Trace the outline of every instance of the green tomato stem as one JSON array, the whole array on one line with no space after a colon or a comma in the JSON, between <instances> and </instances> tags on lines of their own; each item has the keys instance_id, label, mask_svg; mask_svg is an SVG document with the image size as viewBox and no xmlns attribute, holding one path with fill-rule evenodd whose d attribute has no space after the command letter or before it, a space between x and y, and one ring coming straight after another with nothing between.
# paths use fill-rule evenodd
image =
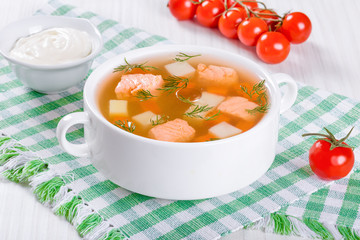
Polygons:
<instances>
[{"instance_id":1,"label":"green tomato stem","mask_svg":"<svg viewBox=\"0 0 360 240\"><path fill-rule=\"evenodd\" d=\"M324 138L318 139L319 140L323 140L330 143L331 144L330 149L331 150L332 150L338 147L351 148L353 149L354 148L346 144L345 143L344 141L349 137L354 128L355 127L352 127L348 134L344 137L339 140L337 140L333 134L326 128L324 128L325 130L328 134L314 133L306 133L302 135L303 137L310 136L320 136Z\"/></svg>"}]
</instances>

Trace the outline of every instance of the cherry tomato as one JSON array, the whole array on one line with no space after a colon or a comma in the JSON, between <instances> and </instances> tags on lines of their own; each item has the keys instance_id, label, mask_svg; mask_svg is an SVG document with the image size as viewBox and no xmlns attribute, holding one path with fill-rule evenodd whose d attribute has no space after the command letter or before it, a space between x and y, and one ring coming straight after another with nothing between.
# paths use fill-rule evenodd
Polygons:
<instances>
[{"instance_id":1,"label":"cherry tomato","mask_svg":"<svg viewBox=\"0 0 360 240\"><path fill-rule=\"evenodd\" d=\"M285 60L288 55L290 51L290 43L284 35L278 32L264 32L259 38L256 45L256 52L259 58L264 61L264 62L273 64L278 63L279 63Z\"/></svg>"},{"instance_id":2,"label":"cherry tomato","mask_svg":"<svg viewBox=\"0 0 360 240\"><path fill-rule=\"evenodd\" d=\"M263 19L266 23L268 25L268 29L272 31L276 29L276 25L281 21L273 21L276 20L280 20L281 18L282 17L278 16L276 12L272 10L268 9L255 9L254 12L256 12L258 16L258 17L263 18Z\"/></svg>"},{"instance_id":3,"label":"cherry tomato","mask_svg":"<svg viewBox=\"0 0 360 240\"><path fill-rule=\"evenodd\" d=\"M298 12L294 12L286 15L284 19L281 27L279 31L285 35L290 42L294 44L298 44L303 42L307 40L311 33L312 29L312 25L310 19L304 13Z\"/></svg>"},{"instance_id":4,"label":"cherry tomato","mask_svg":"<svg viewBox=\"0 0 360 240\"><path fill-rule=\"evenodd\" d=\"M326 129L329 135L317 134L304 134L303 136L317 135L324 136L325 138L317 140L310 149L309 154L309 163L312 170L316 175L325 180L336 180L344 177L348 175L352 169L354 164L354 154L352 148L347 145L344 141L350 134L351 132L343 139L337 141L334 136Z\"/></svg>"},{"instance_id":5,"label":"cherry tomato","mask_svg":"<svg viewBox=\"0 0 360 240\"><path fill-rule=\"evenodd\" d=\"M323 140L317 140L311 148L309 154L310 166L313 172L321 178L327 180L336 180L345 177L350 172L353 167L354 163L354 156L353 152L351 148L337 147L331 151L330 148L331 144Z\"/></svg>"},{"instance_id":6,"label":"cherry tomato","mask_svg":"<svg viewBox=\"0 0 360 240\"><path fill-rule=\"evenodd\" d=\"M168 6L172 15L178 19L179 20L189 20L193 18L195 16L197 5L195 4L190 0L169 0Z\"/></svg>"},{"instance_id":7,"label":"cherry tomato","mask_svg":"<svg viewBox=\"0 0 360 240\"><path fill-rule=\"evenodd\" d=\"M245 9L241 8L234 8L222 14L220 18L218 23L218 27L221 33L225 36L229 38L233 38L236 39L237 37L237 30L238 26L247 16Z\"/></svg>"},{"instance_id":8,"label":"cherry tomato","mask_svg":"<svg viewBox=\"0 0 360 240\"><path fill-rule=\"evenodd\" d=\"M209 27L217 27L220 16L224 11L225 10L223 1L221 0L204 0L198 7L196 11L196 16L199 23L204 26Z\"/></svg>"},{"instance_id":9,"label":"cherry tomato","mask_svg":"<svg viewBox=\"0 0 360 240\"><path fill-rule=\"evenodd\" d=\"M253 17L250 18L245 20L240 23L237 30L237 35L240 41L247 46L255 46L260 35L267 31L268 27L265 21L259 18Z\"/></svg>"},{"instance_id":10,"label":"cherry tomato","mask_svg":"<svg viewBox=\"0 0 360 240\"><path fill-rule=\"evenodd\" d=\"M242 3L251 9L259 7L258 6L258 2L257 4L256 0L248 0L250 1L242 2ZM229 8L230 7L233 6L236 2L236 0L227 0L227 4ZM241 5L237 3L236 6L238 7Z\"/></svg>"}]
</instances>

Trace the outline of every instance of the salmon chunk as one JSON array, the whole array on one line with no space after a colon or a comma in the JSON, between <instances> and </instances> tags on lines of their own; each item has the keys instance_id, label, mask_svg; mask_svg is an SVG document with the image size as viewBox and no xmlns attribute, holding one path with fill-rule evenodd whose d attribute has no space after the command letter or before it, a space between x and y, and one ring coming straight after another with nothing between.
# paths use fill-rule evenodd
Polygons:
<instances>
[{"instance_id":1,"label":"salmon chunk","mask_svg":"<svg viewBox=\"0 0 360 240\"><path fill-rule=\"evenodd\" d=\"M180 119L177 119L158 125L152 128L149 132L149 137L158 140L162 141L177 142L187 142L194 138L195 134L195 129L190 126L185 120Z\"/></svg>"},{"instance_id":2,"label":"salmon chunk","mask_svg":"<svg viewBox=\"0 0 360 240\"><path fill-rule=\"evenodd\" d=\"M124 99L124 98L136 95L137 92L141 90L146 90L150 91L150 93L154 95L156 94L158 90L157 89L162 87L164 81L163 80L161 75L145 74L129 74L125 75L122 75L121 80L115 89L115 93L116 93L118 99Z\"/></svg>"},{"instance_id":3,"label":"salmon chunk","mask_svg":"<svg viewBox=\"0 0 360 240\"><path fill-rule=\"evenodd\" d=\"M204 87L211 86L230 86L235 84L239 82L239 78L237 73L234 69L226 67L222 67L213 65L206 66L205 64L198 64L197 69L198 78L197 80L200 85Z\"/></svg>"},{"instance_id":4,"label":"salmon chunk","mask_svg":"<svg viewBox=\"0 0 360 240\"><path fill-rule=\"evenodd\" d=\"M246 99L246 98L236 96L234 97L229 97L218 106L218 109L222 112L238 118L240 118L244 120L252 120L256 117L254 114L250 114L247 110L251 110L258 106L260 106L259 105Z\"/></svg>"}]
</instances>

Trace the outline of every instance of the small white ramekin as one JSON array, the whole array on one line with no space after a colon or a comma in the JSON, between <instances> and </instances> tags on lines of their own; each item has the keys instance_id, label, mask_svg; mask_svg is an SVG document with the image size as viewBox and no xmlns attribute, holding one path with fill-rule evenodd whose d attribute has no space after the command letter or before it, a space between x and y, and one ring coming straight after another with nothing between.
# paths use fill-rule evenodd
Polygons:
<instances>
[{"instance_id":1,"label":"small white ramekin","mask_svg":"<svg viewBox=\"0 0 360 240\"><path fill-rule=\"evenodd\" d=\"M101 35L99 31L91 22L86 19L58 16L34 16L11 23L0 31L0 53L8 61L16 75L23 83L26 86L36 91L43 93L52 94L64 91L82 81L86 76L95 57L101 50L103 45ZM10 52L15 43L18 39L53 27L67 27L76 29L87 32L90 35L92 43L92 50L91 54L81 59L67 63L52 65L39 65L22 62L10 57Z\"/></svg>"}]
</instances>

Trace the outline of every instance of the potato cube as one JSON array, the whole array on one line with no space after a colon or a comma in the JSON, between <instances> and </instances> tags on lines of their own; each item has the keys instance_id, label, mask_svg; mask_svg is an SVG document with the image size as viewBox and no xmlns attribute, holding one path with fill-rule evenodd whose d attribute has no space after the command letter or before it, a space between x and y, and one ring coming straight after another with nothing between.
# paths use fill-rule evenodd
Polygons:
<instances>
[{"instance_id":1,"label":"potato cube","mask_svg":"<svg viewBox=\"0 0 360 240\"><path fill-rule=\"evenodd\" d=\"M178 76L181 77L188 77L192 76L195 72L195 70L189 63L185 62L176 62L169 64L165 65L166 70L172 75Z\"/></svg>"},{"instance_id":2,"label":"potato cube","mask_svg":"<svg viewBox=\"0 0 360 240\"><path fill-rule=\"evenodd\" d=\"M242 132L243 131L225 122L222 122L214 126L209 129L209 133L219 138L225 138L233 136L238 134Z\"/></svg>"},{"instance_id":3,"label":"potato cube","mask_svg":"<svg viewBox=\"0 0 360 240\"><path fill-rule=\"evenodd\" d=\"M128 111L127 106L128 102L125 100L110 100L109 105L109 113L110 117L127 117L128 115Z\"/></svg>"},{"instance_id":4,"label":"potato cube","mask_svg":"<svg viewBox=\"0 0 360 240\"><path fill-rule=\"evenodd\" d=\"M200 105L197 104L195 105L193 105L188 108L185 112L185 113L189 113L193 111L194 111L197 106L197 105L199 106L203 106L199 104ZM210 110L209 111L205 111L197 113L194 115L198 115L202 117L205 117Z\"/></svg>"},{"instance_id":5,"label":"potato cube","mask_svg":"<svg viewBox=\"0 0 360 240\"><path fill-rule=\"evenodd\" d=\"M215 107L221 103L225 98L226 97L222 96L206 92L202 92L202 96L200 98L195 104L200 105L202 106L207 105L210 107Z\"/></svg>"},{"instance_id":6,"label":"potato cube","mask_svg":"<svg viewBox=\"0 0 360 240\"><path fill-rule=\"evenodd\" d=\"M159 120L160 116L161 115L157 115L150 111L146 111L146 112L141 113L132 117L133 121L135 122L136 126L138 126L144 129L150 128L152 125L151 121L156 121L157 117Z\"/></svg>"},{"instance_id":7,"label":"potato cube","mask_svg":"<svg viewBox=\"0 0 360 240\"><path fill-rule=\"evenodd\" d=\"M225 97L210 93L206 92L202 92L202 96L200 97L198 101L194 102L194 105L190 106L186 113L193 111L196 106L196 105L201 106L209 105L207 106L213 108L220 104L225 98ZM207 113L214 109L210 109L209 111L199 113L198 115L205 117Z\"/></svg>"},{"instance_id":8,"label":"potato cube","mask_svg":"<svg viewBox=\"0 0 360 240\"><path fill-rule=\"evenodd\" d=\"M207 106L213 108L208 111L204 111L197 114L198 115L204 118L206 118L207 114L211 113L211 112L214 108L215 107L225 99L225 97L210 93L206 92L202 92L202 95L200 99L194 103L195 105L190 106L188 110L185 111L185 113L188 113L193 111L196 107L196 105L201 106L209 105ZM202 123L205 120L201 118L193 118L185 116L184 119L188 121L192 125L197 126Z\"/></svg>"}]
</instances>

